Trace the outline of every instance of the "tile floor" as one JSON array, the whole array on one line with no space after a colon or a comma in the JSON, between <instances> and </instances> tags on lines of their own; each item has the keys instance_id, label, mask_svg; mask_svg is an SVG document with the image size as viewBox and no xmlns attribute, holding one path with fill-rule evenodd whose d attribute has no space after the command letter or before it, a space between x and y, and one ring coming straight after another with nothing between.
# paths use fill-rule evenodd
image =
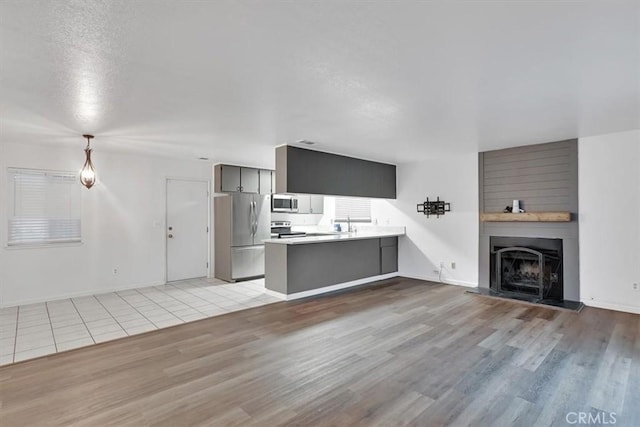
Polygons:
<instances>
[{"instance_id":1,"label":"tile floor","mask_svg":"<svg viewBox=\"0 0 640 427\"><path fill-rule=\"evenodd\" d=\"M193 279L165 285L19 306L0 309L0 366L45 355L103 342L183 323L280 301L278 298L266 294L264 290L264 279L231 284L215 279Z\"/></svg>"}]
</instances>

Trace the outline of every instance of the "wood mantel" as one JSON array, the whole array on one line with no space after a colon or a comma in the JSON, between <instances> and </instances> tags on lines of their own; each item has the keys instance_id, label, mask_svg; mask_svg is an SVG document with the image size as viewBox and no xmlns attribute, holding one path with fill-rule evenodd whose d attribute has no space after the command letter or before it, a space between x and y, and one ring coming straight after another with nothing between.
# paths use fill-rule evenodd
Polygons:
<instances>
[{"instance_id":1,"label":"wood mantel","mask_svg":"<svg viewBox=\"0 0 640 427\"><path fill-rule=\"evenodd\" d=\"M559 212L536 212L514 213L480 213L480 219L483 222L571 222L571 213L567 211L561 211Z\"/></svg>"}]
</instances>

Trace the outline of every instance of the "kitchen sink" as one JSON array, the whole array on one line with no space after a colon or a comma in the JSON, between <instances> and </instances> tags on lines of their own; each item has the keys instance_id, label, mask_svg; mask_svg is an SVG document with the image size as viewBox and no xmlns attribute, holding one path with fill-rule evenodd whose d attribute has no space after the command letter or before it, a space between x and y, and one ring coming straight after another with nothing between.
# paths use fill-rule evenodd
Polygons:
<instances>
[{"instance_id":1,"label":"kitchen sink","mask_svg":"<svg viewBox=\"0 0 640 427\"><path fill-rule=\"evenodd\" d=\"M335 235L350 234L347 232L308 232L307 231L306 236L330 236Z\"/></svg>"}]
</instances>

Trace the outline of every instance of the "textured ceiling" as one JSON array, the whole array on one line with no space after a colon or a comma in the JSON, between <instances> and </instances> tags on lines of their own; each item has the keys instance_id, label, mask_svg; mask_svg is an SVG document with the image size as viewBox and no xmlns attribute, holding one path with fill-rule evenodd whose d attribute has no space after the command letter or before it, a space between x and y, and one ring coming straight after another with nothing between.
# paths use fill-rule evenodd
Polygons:
<instances>
[{"instance_id":1,"label":"textured ceiling","mask_svg":"<svg viewBox=\"0 0 640 427\"><path fill-rule=\"evenodd\" d=\"M319 142L316 148L396 163L458 153L542 142L640 128L640 2L518 1L473 2L379 1L132 1L4 1L0 2L1 141L83 146L82 133L95 133L95 150L131 151L187 158L202 157L269 167L274 165L274 146L303 139Z\"/></svg>"}]
</instances>

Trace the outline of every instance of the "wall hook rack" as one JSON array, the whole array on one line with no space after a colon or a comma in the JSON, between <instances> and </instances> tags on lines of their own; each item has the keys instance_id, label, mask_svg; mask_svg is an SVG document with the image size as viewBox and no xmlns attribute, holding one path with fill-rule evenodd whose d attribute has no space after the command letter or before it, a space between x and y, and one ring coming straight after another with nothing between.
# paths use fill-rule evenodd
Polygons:
<instances>
[{"instance_id":1,"label":"wall hook rack","mask_svg":"<svg viewBox=\"0 0 640 427\"><path fill-rule=\"evenodd\" d=\"M425 202L417 204L417 212L422 213L428 217L435 214L438 219L440 215L444 215L446 212L450 212L450 203L444 201L440 201L439 196L438 196L436 201L430 201L428 197L427 197Z\"/></svg>"}]
</instances>

